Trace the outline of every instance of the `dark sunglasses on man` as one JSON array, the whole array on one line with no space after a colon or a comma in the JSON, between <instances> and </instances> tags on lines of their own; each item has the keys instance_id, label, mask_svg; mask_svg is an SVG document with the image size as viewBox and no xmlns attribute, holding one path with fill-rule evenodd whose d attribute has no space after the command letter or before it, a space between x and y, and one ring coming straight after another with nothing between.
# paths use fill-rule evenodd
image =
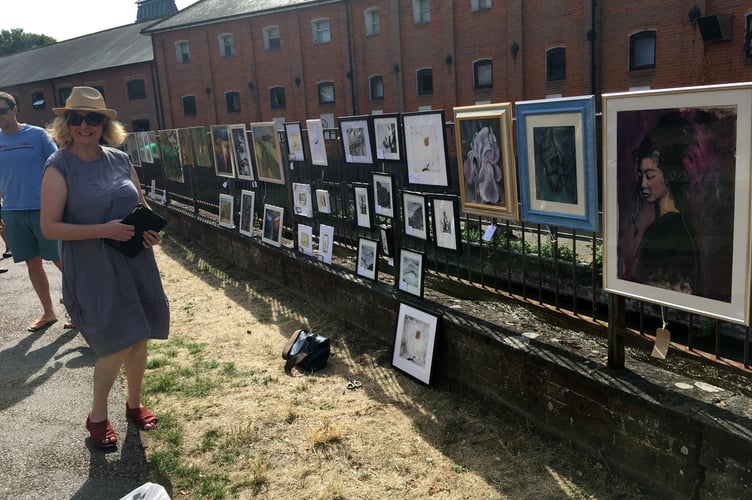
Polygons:
<instances>
[{"instance_id":1,"label":"dark sunglasses on man","mask_svg":"<svg viewBox=\"0 0 752 500\"><path fill-rule=\"evenodd\" d=\"M0 108L0 116L4 116L5 115L12 109L15 109L12 107L7 107L3 108Z\"/></svg>"},{"instance_id":2,"label":"dark sunglasses on man","mask_svg":"<svg viewBox=\"0 0 752 500\"><path fill-rule=\"evenodd\" d=\"M102 124L105 118L105 116L99 113L92 112L85 115L81 115L77 113L69 113L67 116L67 124L73 126L80 126L84 121L90 126L98 126Z\"/></svg>"}]
</instances>

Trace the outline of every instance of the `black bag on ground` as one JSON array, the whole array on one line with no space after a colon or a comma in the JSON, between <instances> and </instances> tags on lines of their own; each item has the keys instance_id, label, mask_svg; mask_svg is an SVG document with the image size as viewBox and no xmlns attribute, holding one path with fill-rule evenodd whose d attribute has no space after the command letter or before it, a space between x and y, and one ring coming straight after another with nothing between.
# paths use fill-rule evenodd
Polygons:
<instances>
[{"instance_id":1,"label":"black bag on ground","mask_svg":"<svg viewBox=\"0 0 752 500\"><path fill-rule=\"evenodd\" d=\"M315 371L325 367L330 353L330 342L329 338L300 329L293 333L283 349L282 354L282 358L286 360L285 371L289 372L294 366L298 366L302 369L310 371Z\"/></svg>"}]
</instances>

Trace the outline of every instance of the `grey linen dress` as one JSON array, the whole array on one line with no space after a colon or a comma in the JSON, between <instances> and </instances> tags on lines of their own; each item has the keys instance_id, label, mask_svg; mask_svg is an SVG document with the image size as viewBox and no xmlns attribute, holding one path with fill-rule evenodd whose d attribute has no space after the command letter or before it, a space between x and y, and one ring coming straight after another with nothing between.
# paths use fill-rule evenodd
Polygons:
<instances>
[{"instance_id":1,"label":"grey linen dress","mask_svg":"<svg viewBox=\"0 0 752 500\"><path fill-rule=\"evenodd\" d=\"M103 238L77 241L60 241L64 304L72 320L95 353L102 356L118 352L146 338L167 339L169 331L169 307L152 249L143 249L137 256L132 258L105 244ZM57 169L66 181L68 192L63 215L63 222L75 224L98 224L125 217L138 203L138 192L131 179L131 167L128 155L114 148L102 147L103 155L98 161L86 162L63 149L56 151L47 161L48 167Z\"/></svg>"}]
</instances>

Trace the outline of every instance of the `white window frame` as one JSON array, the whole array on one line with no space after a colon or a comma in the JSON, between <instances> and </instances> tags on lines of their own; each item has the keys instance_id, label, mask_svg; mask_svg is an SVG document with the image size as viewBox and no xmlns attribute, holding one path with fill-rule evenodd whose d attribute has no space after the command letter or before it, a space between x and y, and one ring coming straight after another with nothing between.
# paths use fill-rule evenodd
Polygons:
<instances>
[{"instance_id":1,"label":"white window frame","mask_svg":"<svg viewBox=\"0 0 752 500\"><path fill-rule=\"evenodd\" d=\"M414 24L426 24L430 23L430 0L413 0L413 6Z\"/></svg>"},{"instance_id":2,"label":"white window frame","mask_svg":"<svg viewBox=\"0 0 752 500\"><path fill-rule=\"evenodd\" d=\"M264 47L266 51L275 51L280 49L281 45L281 37L280 30L279 26L268 26L263 29L264 43ZM277 36L270 36L274 34Z\"/></svg>"},{"instance_id":3,"label":"white window frame","mask_svg":"<svg viewBox=\"0 0 752 500\"><path fill-rule=\"evenodd\" d=\"M232 33L223 33L217 37L219 48L219 54L221 58L231 57L235 55L235 50L234 37ZM227 52L229 47L229 53ZM229 40L229 44L227 43Z\"/></svg>"},{"instance_id":4,"label":"white window frame","mask_svg":"<svg viewBox=\"0 0 752 500\"><path fill-rule=\"evenodd\" d=\"M331 42L331 30L329 18L319 18L311 21L313 40L313 44L326 44Z\"/></svg>"},{"instance_id":5,"label":"white window frame","mask_svg":"<svg viewBox=\"0 0 752 500\"><path fill-rule=\"evenodd\" d=\"M380 33L380 12L378 7L373 7L365 10L364 13L365 28L365 32L367 36L371 36L376 35Z\"/></svg>"},{"instance_id":6,"label":"white window frame","mask_svg":"<svg viewBox=\"0 0 752 500\"><path fill-rule=\"evenodd\" d=\"M175 42L176 59L178 64L186 64L191 62L190 51L190 43L186 40L180 40Z\"/></svg>"}]
</instances>

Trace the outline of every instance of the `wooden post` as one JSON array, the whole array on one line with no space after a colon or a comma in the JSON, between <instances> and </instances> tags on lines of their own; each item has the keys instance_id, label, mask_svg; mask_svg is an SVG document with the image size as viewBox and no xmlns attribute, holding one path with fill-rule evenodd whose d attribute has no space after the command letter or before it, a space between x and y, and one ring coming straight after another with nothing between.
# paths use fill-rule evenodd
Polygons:
<instances>
[{"instance_id":1,"label":"wooden post","mask_svg":"<svg viewBox=\"0 0 752 500\"><path fill-rule=\"evenodd\" d=\"M608 359L607 366L611 369L622 369L625 365L625 352L623 332L625 325L625 298L614 294L609 294L609 311L608 316L609 320L608 327Z\"/></svg>"}]
</instances>

